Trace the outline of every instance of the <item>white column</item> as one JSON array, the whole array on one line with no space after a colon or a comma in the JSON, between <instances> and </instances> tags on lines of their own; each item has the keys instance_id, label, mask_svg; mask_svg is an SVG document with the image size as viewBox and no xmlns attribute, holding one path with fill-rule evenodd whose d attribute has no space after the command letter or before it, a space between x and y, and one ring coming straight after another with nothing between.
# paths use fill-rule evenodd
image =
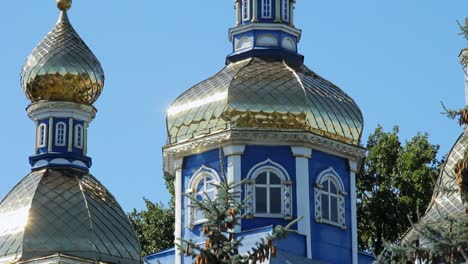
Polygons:
<instances>
[{"instance_id":1,"label":"white column","mask_svg":"<svg viewBox=\"0 0 468 264\"><path fill-rule=\"evenodd\" d=\"M352 256L353 264L358 264L358 249L357 226L357 219L356 196L356 175L358 171L358 161L353 160L349 160L350 172L350 185L351 183L350 189L351 195L350 193L351 209L351 221L352 243Z\"/></svg>"},{"instance_id":2,"label":"white column","mask_svg":"<svg viewBox=\"0 0 468 264\"><path fill-rule=\"evenodd\" d=\"M312 250L311 227L311 220L310 189L312 189L312 186L310 182L309 167L309 160L312 155L312 149L308 147L296 147L292 146L291 149L296 161L296 190L297 194L296 198L297 212L298 217L303 217L303 219L298 222L298 232L301 234L306 236L307 248L307 257L311 259L312 257ZM300 206L298 205L300 200Z\"/></svg>"},{"instance_id":3,"label":"white column","mask_svg":"<svg viewBox=\"0 0 468 264\"><path fill-rule=\"evenodd\" d=\"M227 158L227 183L240 183L242 179L241 174L241 158L245 150L245 145L228 145L223 147L224 154ZM236 233L241 231L241 226L239 225L234 228L234 230ZM241 186L238 186L234 191L240 193L242 190ZM241 198L239 196L239 203Z\"/></svg>"},{"instance_id":4,"label":"white column","mask_svg":"<svg viewBox=\"0 0 468 264\"><path fill-rule=\"evenodd\" d=\"M281 0L276 0L275 5L275 22L280 22L282 21L281 16Z\"/></svg>"},{"instance_id":5,"label":"white column","mask_svg":"<svg viewBox=\"0 0 468 264\"><path fill-rule=\"evenodd\" d=\"M242 18L241 13L241 1L239 0L235 0L236 6L236 25L239 26L241 25Z\"/></svg>"},{"instance_id":6,"label":"white column","mask_svg":"<svg viewBox=\"0 0 468 264\"><path fill-rule=\"evenodd\" d=\"M177 239L182 237L182 174L183 158L179 158L174 160L175 179L174 183L175 187L175 229L174 236L175 234L175 239L174 243L180 244L180 240ZM180 250L176 245L175 248L175 264L182 264L182 258Z\"/></svg>"},{"instance_id":7,"label":"white column","mask_svg":"<svg viewBox=\"0 0 468 264\"><path fill-rule=\"evenodd\" d=\"M52 152L53 148L53 138L54 132L53 134L54 126L54 122L53 117L50 117L49 119L49 123L48 140L48 152Z\"/></svg>"}]
</instances>

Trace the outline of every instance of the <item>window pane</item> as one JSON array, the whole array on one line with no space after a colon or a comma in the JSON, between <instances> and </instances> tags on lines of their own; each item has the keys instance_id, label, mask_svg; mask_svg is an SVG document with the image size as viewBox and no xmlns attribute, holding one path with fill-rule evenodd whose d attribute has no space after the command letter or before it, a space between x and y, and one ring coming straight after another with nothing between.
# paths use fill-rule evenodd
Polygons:
<instances>
[{"instance_id":1,"label":"window pane","mask_svg":"<svg viewBox=\"0 0 468 264\"><path fill-rule=\"evenodd\" d=\"M262 187L256 187L255 190L256 213L267 213L267 195L266 188Z\"/></svg>"},{"instance_id":2,"label":"window pane","mask_svg":"<svg viewBox=\"0 0 468 264\"><path fill-rule=\"evenodd\" d=\"M270 184L281 184L281 179L274 173L270 172Z\"/></svg>"},{"instance_id":3,"label":"window pane","mask_svg":"<svg viewBox=\"0 0 468 264\"><path fill-rule=\"evenodd\" d=\"M268 173L264 172L260 174L259 174L255 180L255 183L258 184L267 184L267 174Z\"/></svg>"},{"instance_id":4,"label":"window pane","mask_svg":"<svg viewBox=\"0 0 468 264\"><path fill-rule=\"evenodd\" d=\"M204 195L202 194L198 194L196 197L196 198L198 201L202 201L204 197Z\"/></svg>"},{"instance_id":5,"label":"window pane","mask_svg":"<svg viewBox=\"0 0 468 264\"><path fill-rule=\"evenodd\" d=\"M322 218L325 220L330 220L329 215L329 196L327 194L323 194L321 195L322 209Z\"/></svg>"},{"instance_id":6,"label":"window pane","mask_svg":"<svg viewBox=\"0 0 468 264\"><path fill-rule=\"evenodd\" d=\"M327 181L323 182L323 190L327 192L329 192L329 188L330 180L325 180Z\"/></svg>"},{"instance_id":7,"label":"window pane","mask_svg":"<svg viewBox=\"0 0 468 264\"><path fill-rule=\"evenodd\" d=\"M196 192L199 193L203 192L204 190L204 180L201 180L197 186Z\"/></svg>"},{"instance_id":8,"label":"window pane","mask_svg":"<svg viewBox=\"0 0 468 264\"><path fill-rule=\"evenodd\" d=\"M338 194L338 191L336 186L333 181L330 181L330 193L337 194Z\"/></svg>"},{"instance_id":9,"label":"window pane","mask_svg":"<svg viewBox=\"0 0 468 264\"><path fill-rule=\"evenodd\" d=\"M333 197L333 195L330 200L331 204L331 209L330 207L331 213L331 218L330 220L334 222L338 222L338 204L337 197Z\"/></svg>"},{"instance_id":10,"label":"window pane","mask_svg":"<svg viewBox=\"0 0 468 264\"><path fill-rule=\"evenodd\" d=\"M270 188L270 213L275 214L280 214L281 212L281 198L282 200L281 193L281 188Z\"/></svg>"}]
</instances>

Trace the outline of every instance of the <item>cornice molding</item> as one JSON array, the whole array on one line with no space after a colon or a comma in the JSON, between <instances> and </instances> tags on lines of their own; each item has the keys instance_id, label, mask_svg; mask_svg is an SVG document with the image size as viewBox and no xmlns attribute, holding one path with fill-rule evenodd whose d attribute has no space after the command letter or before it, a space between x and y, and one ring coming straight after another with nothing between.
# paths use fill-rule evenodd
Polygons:
<instances>
[{"instance_id":1,"label":"cornice molding","mask_svg":"<svg viewBox=\"0 0 468 264\"><path fill-rule=\"evenodd\" d=\"M339 154L356 158L361 158L365 156L365 152L364 148L343 143L317 135L309 133L299 132L258 131L233 130L206 136L180 143L163 146L163 151L164 155L172 155L183 156L185 152L190 153L194 150L200 151L200 149L209 149L219 147L219 144L223 142L234 144L246 144L281 145L297 145L297 143L308 144L313 148L329 152L333 152Z\"/></svg>"},{"instance_id":2,"label":"cornice molding","mask_svg":"<svg viewBox=\"0 0 468 264\"><path fill-rule=\"evenodd\" d=\"M252 23L250 24L236 27L232 28L229 29L229 39L232 43L234 35L240 34L243 33L254 30L270 30L274 31L279 30L283 31L297 37L299 43L301 37L302 31L303 30L297 29L295 28L285 24L279 23L274 24L270 23Z\"/></svg>"},{"instance_id":3,"label":"cornice molding","mask_svg":"<svg viewBox=\"0 0 468 264\"><path fill-rule=\"evenodd\" d=\"M95 107L88 105L62 101L46 101L44 102L40 102L34 103L30 105L26 108L28 115L32 120L43 118L46 116L57 117L75 117L87 122L91 122L94 118L98 110Z\"/></svg>"}]
</instances>

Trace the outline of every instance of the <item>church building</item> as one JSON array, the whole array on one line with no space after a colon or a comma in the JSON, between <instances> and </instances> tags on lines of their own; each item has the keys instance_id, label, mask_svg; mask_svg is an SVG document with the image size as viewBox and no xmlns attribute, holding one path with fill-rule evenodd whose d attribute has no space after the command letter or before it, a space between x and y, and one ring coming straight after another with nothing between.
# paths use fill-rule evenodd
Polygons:
<instances>
[{"instance_id":1,"label":"church building","mask_svg":"<svg viewBox=\"0 0 468 264\"><path fill-rule=\"evenodd\" d=\"M97 112L93 105L101 93L104 85L104 72L98 60L72 26L66 12L71 6L71 0L57 0L58 7L61 11L58 21L51 31L32 52L23 66L21 77L22 88L30 102L27 111L36 128L35 153L29 158L32 171L15 186L0 203L0 264L25 263L37 264L42 263L87 264L100 263L141 264L140 244L125 213L112 195L89 171L91 164L91 158L87 156L87 129Z\"/></svg>"},{"instance_id":2,"label":"church building","mask_svg":"<svg viewBox=\"0 0 468 264\"><path fill-rule=\"evenodd\" d=\"M293 219L304 217L293 228L298 230L277 243L279 254L269 263L326 263L345 264L372 263L372 258L358 252L356 205L356 175L365 152L360 143L363 127L363 116L358 106L344 91L307 67L298 46L303 32L294 25L295 0L235 0L236 25L229 30L229 38L232 44L232 53L227 56L225 67L213 76L193 86L178 97L169 107L167 113L168 144L163 147L164 159L164 171L175 179L175 237L193 241L202 243L204 239L200 229L205 220L204 215L190 205L190 200L182 194L188 194L201 200L205 194L216 198L216 188L211 184L225 180L231 183L247 182L240 189L243 199L251 197L248 203L247 216L235 230L238 236L243 238L245 253L260 238L270 233L276 225L286 225ZM186 264L194 262L191 258L182 256L179 248L175 247L144 258L151 263L174 264Z\"/></svg>"}]
</instances>

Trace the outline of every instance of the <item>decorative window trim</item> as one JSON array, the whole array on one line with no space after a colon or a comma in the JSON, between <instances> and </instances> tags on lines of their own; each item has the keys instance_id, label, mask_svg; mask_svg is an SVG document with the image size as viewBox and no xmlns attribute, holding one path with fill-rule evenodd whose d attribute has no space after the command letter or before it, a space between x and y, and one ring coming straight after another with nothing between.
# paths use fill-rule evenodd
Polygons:
<instances>
[{"instance_id":1,"label":"decorative window trim","mask_svg":"<svg viewBox=\"0 0 468 264\"><path fill-rule=\"evenodd\" d=\"M211 177L215 183L220 183L221 179L217 171L209 167L202 165L191 177L188 185L188 189L186 190L186 194L191 195L197 195L195 189L201 181L206 177ZM207 222L207 218L196 219L196 212L195 208L191 207L191 200L187 198L187 217L188 217L187 221L191 230L197 225ZM215 197L217 194L215 188L214 193Z\"/></svg>"},{"instance_id":2,"label":"decorative window trim","mask_svg":"<svg viewBox=\"0 0 468 264\"><path fill-rule=\"evenodd\" d=\"M47 124L43 123L39 125L37 131L37 147L39 148L46 147L47 145Z\"/></svg>"},{"instance_id":3,"label":"decorative window trim","mask_svg":"<svg viewBox=\"0 0 468 264\"><path fill-rule=\"evenodd\" d=\"M314 185L315 215L315 221L318 223L323 223L336 226L342 229L346 229L345 209L345 196L348 194L343 190L345 190L344 185L341 178L338 174L334 169L330 167L319 174ZM337 222L325 219L323 219L322 208L322 194L331 195L335 195L328 192L324 191L323 183L328 180L330 180L335 183L335 184L338 189L338 194L336 195L338 199L337 204L337 214L338 220Z\"/></svg>"},{"instance_id":4,"label":"decorative window trim","mask_svg":"<svg viewBox=\"0 0 468 264\"><path fill-rule=\"evenodd\" d=\"M290 20L290 0L282 0L282 20L286 22L289 22Z\"/></svg>"},{"instance_id":5,"label":"decorative window trim","mask_svg":"<svg viewBox=\"0 0 468 264\"><path fill-rule=\"evenodd\" d=\"M264 161L257 164L251 168L247 175L247 180L245 184L245 197L249 199L247 199L247 206L246 212L247 218L260 217L277 218L292 219L292 182L290 177L286 169L279 164L268 159ZM275 173L281 180L281 202L282 202L280 214L258 213L255 212L255 180L257 176L266 171L270 171Z\"/></svg>"},{"instance_id":6,"label":"decorative window trim","mask_svg":"<svg viewBox=\"0 0 468 264\"><path fill-rule=\"evenodd\" d=\"M262 0L262 7L261 11L262 15L262 18L271 19L272 17L272 0Z\"/></svg>"},{"instance_id":7,"label":"decorative window trim","mask_svg":"<svg viewBox=\"0 0 468 264\"><path fill-rule=\"evenodd\" d=\"M278 46L278 39L272 34L266 33L268 34L263 34L258 37L256 41L256 45L261 46Z\"/></svg>"},{"instance_id":8,"label":"decorative window trim","mask_svg":"<svg viewBox=\"0 0 468 264\"><path fill-rule=\"evenodd\" d=\"M81 124L77 124L76 126L75 124L74 139L74 147L79 149L83 149L84 145L84 128Z\"/></svg>"},{"instance_id":9,"label":"decorative window trim","mask_svg":"<svg viewBox=\"0 0 468 264\"><path fill-rule=\"evenodd\" d=\"M242 21L249 21L251 19L250 16L250 0L242 0L242 7L241 5L242 13Z\"/></svg>"},{"instance_id":10,"label":"decorative window trim","mask_svg":"<svg viewBox=\"0 0 468 264\"><path fill-rule=\"evenodd\" d=\"M55 146L66 146L66 140L67 128L65 123L63 122L58 122L57 124L56 122L55 137ZM62 129L59 128L62 127ZM59 131L62 130L61 132Z\"/></svg>"}]
</instances>

